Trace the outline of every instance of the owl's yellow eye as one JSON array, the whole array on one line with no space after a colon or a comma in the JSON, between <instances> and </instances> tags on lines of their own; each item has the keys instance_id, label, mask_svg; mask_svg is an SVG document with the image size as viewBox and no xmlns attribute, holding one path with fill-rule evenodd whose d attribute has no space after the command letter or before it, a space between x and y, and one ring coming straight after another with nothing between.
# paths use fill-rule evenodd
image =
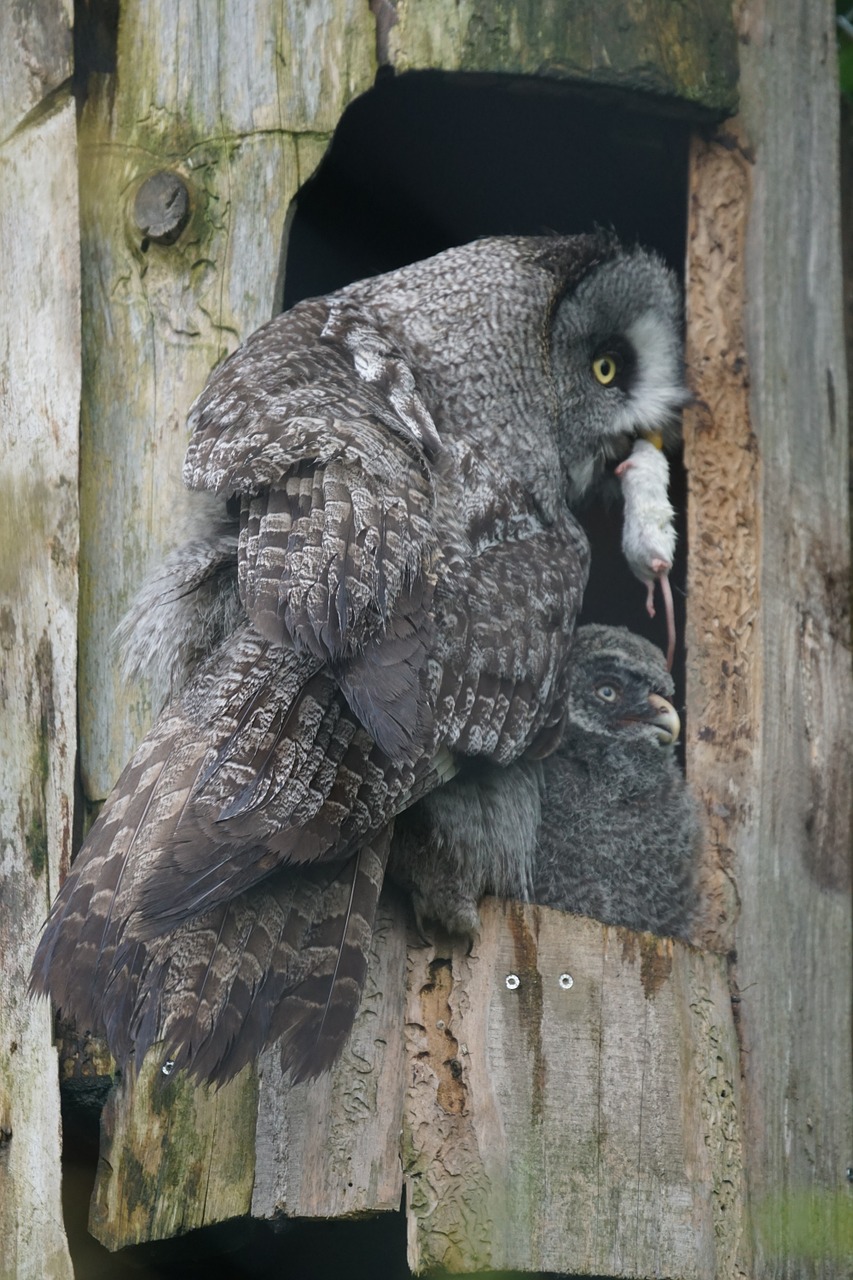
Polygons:
<instances>
[{"instance_id":1,"label":"owl's yellow eye","mask_svg":"<svg viewBox=\"0 0 853 1280\"><path fill-rule=\"evenodd\" d=\"M593 360L592 365L593 374L599 383L604 386L611 385L617 376L618 368L617 358L611 354L604 354Z\"/></svg>"}]
</instances>

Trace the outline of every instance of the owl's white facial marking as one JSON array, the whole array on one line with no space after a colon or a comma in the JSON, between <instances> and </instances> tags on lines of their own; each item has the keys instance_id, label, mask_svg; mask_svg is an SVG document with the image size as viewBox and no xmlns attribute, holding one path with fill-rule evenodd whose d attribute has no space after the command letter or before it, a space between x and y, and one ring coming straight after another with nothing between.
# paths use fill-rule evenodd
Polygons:
<instances>
[{"instance_id":1,"label":"owl's white facial marking","mask_svg":"<svg viewBox=\"0 0 853 1280\"><path fill-rule=\"evenodd\" d=\"M658 431L672 423L689 396L681 378L680 355L673 329L657 312L648 309L629 325L625 335L636 355L636 365L628 397L614 415L614 429L618 432Z\"/></svg>"},{"instance_id":2,"label":"owl's white facial marking","mask_svg":"<svg viewBox=\"0 0 853 1280\"><path fill-rule=\"evenodd\" d=\"M676 439L679 411L689 397L682 380L680 287L673 273L654 255L638 249L619 253L589 273L561 302L554 319L551 369L556 395L560 453L567 485L568 500L572 505L596 480L608 460L623 460L637 437L655 431L669 444Z\"/></svg>"}]
</instances>

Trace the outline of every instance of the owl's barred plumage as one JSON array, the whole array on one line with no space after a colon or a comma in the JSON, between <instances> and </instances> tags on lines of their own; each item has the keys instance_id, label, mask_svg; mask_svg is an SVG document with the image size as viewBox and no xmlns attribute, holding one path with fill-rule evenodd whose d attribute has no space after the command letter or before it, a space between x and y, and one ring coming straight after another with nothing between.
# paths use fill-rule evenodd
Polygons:
<instances>
[{"instance_id":1,"label":"owl's barred plumage","mask_svg":"<svg viewBox=\"0 0 853 1280\"><path fill-rule=\"evenodd\" d=\"M639 430L671 430L682 402L678 288L654 256L596 236L486 239L297 306L260 329L215 371L191 411L185 483L220 496L237 522L212 524L169 558L137 610L130 665L155 665L172 687L173 698L117 783L61 890L35 957L33 984L94 1031L105 1031L120 1062L163 1039L165 1054L201 1077L227 1079L275 1038L294 1079L315 1074L333 1060L355 1015L395 817L475 760L484 770L543 755L559 740L568 688L572 634L587 576L589 548L568 501L589 486L608 457L623 456ZM605 388L592 376L591 361L601 350L617 353L621 377Z\"/></svg>"}]
</instances>

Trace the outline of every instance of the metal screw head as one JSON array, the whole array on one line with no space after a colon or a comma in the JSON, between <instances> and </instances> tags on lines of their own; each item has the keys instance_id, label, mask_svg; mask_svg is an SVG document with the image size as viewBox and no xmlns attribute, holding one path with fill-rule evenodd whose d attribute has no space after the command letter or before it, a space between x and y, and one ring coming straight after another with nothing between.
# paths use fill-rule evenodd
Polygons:
<instances>
[{"instance_id":1,"label":"metal screw head","mask_svg":"<svg viewBox=\"0 0 853 1280\"><path fill-rule=\"evenodd\" d=\"M177 173L163 170L148 177L138 189L134 203L134 219L137 227L145 239L168 245L175 242L189 219L190 208L189 193L183 180Z\"/></svg>"},{"instance_id":2,"label":"metal screw head","mask_svg":"<svg viewBox=\"0 0 853 1280\"><path fill-rule=\"evenodd\" d=\"M568 990L572 988L574 984L574 978L568 973L564 973L559 976L558 983L561 989Z\"/></svg>"},{"instance_id":3,"label":"metal screw head","mask_svg":"<svg viewBox=\"0 0 853 1280\"><path fill-rule=\"evenodd\" d=\"M506 986L509 990L516 990L520 985L520 979L517 974L512 973L507 975L505 980Z\"/></svg>"},{"instance_id":4,"label":"metal screw head","mask_svg":"<svg viewBox=\"0 0 853 1280\"><path fill-rule=\"evenodd\" d=\"M173 1072L175 1065L174 1060L168 1059L164 1063L161 1069L163 1075L168 1076Z\"/></svg>"}]
</instances>

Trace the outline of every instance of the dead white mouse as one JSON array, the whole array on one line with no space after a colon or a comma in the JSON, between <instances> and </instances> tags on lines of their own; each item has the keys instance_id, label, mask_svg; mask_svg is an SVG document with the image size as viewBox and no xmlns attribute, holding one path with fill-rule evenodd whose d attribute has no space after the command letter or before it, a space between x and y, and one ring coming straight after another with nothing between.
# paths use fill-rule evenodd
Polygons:
<instances>
[{"instance_id":1,"label":"dead white mouse","mask_svg":"<svg viewBox=\"0 0 853 1280\"><path fill-rule=\"evenodd\" d=\"M646 608L651 617L655 617L654 598L655 583L659 583L665 608L667 628L667 668L671 670L676 642L673 603L669 575L672 565L676 542L676 534L673 521L674 511L668 497L669 468L666 457L655 438L640 438L635 442L630 456L616 468L615 473L621 482L624 501L624 518L622 536L622 550L634 575L647 586Z\"/></svg>"}]
</instances>

